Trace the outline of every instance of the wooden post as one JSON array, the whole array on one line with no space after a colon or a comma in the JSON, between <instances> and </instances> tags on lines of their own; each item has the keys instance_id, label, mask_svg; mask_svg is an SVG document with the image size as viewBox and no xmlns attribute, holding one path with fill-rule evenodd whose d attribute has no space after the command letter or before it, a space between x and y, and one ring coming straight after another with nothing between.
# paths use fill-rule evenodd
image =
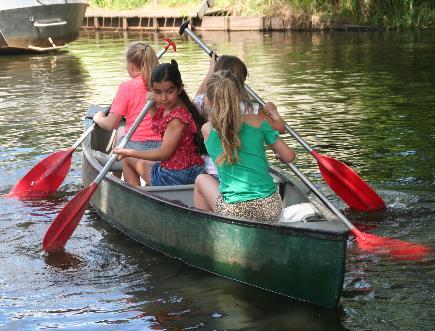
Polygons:
<instances>
[{"instance_id":1,"label":"wooden post","mask_svg":"<svg viewBox=\"0 0 435 331\"><path fill-rule=\"evenodd\" d=\"M156 32L160 30L159 29L158 21L157 17L153 17L153 25L155 29Z\"/></svg>"},{"instance_id":2,"label":"wooden post","mask_svg":"<svg viewBox=\"0 0 435 331\"><path fill-rule=\"evenodd\" d=\"M94 26L97 30L100 29L100 25L99 22L98 17L94 17Z\"/></svg>"}]
</instances>

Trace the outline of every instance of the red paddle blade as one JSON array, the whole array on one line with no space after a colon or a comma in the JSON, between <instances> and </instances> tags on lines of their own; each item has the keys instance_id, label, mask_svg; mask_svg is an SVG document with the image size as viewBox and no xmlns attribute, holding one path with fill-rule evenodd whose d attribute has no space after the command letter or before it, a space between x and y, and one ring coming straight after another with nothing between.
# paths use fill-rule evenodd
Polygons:
<instances>
[{"instance_id":1,"label":"red paddle blade","mask_svg":"<svg viewBox=\"0 0 435 331\"><path fill-rule=\"evenodd\" d=\"M71 146L70 148L64 151L59 151L52 154L45 158L36 165L15 185L7 196L9 197L28 198L41 198L49 196L56 191L63 181L70 167L72 154L74 150Z\"/></svg>"},{"instance_id":2,"label":"red paddle blade","mask_svg":"<svg viewBox=\"0 0 435 331\"><path fill-rule=\"evenodd\" d=\"M93 183L85 189L81 191L70 201L67 204L61 211L49 227L43 238L43 250L47 252L53 252L62 248L71 236L81 219L88 205L93 193L97 188L99 184Z\"/></svg>"},{"instance_id":3,"label":"red paddle blade","mask_svg":"<svg viewBox=\"0 0 435 331\"><path fill-rule=\"evenodd\" d=\"M395 239L382 237L371 234L364 233L355 228L350 231L355 235L359 248L370 253L385 254L390 255L396 259L405 260L420 260L427 256L430 252L430 248L426 246L403 241Z\"/></svg>"},{"instance_id":4,"label":"red paddle blade","mask_svg":"<svg viewBox=\"0 0 435 331\"><path fill-rule=\"evenodd\" d=\"M381 197L355 172L345 164L337 160L327 156L323 156L312 150L311 153L316 159L323 177L334 192L346 203L352 208L359 211L370 211L385 209L385 204Z\"/></svg>"}]
</instances>

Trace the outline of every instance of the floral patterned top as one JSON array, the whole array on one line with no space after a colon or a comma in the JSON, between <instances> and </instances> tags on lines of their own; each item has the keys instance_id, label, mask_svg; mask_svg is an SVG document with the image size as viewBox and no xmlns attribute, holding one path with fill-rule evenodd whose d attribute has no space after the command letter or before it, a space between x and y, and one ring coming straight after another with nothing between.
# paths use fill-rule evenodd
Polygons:
<instances>
[{"instance_id":1,"label":"floral patterned top","mask_svg":"<svg viewBox=\"0 0 435 331\"><path fill-rule=\"evenodd\" d=\"M160 165L165 168L173 170L178 170L185 169L204 164L203 160L198 153L194 141L194 137L197 131L197 128L192 116L187 109L180 107L176 107L168 114L164 115L164 110L163 106L158 106L157 110L152 120L152 124L154 132L161 135L162 139L168 124L173 118L178 118L186 124L179 143L174 152L166 161L162 161Z\"/></svg>"}]
</instances>

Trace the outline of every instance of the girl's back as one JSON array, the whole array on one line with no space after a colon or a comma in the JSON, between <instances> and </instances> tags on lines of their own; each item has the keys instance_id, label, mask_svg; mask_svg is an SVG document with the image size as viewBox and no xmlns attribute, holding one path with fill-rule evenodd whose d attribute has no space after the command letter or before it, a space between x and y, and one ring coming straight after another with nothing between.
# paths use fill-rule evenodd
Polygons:
<instances>
[{"instance_id":1,"label":"girl's back","mask_svg":"<svg viewBox=\"0 0 435 331\"><path fill-rule=\"evenodd\" d=\"M157 57L153 49L141 40L130 44L127 49L126 57L127 63L127 70L131 79L120 84L108 115L107 118L103 112L98 112L94 117L94 121L101 127L106 130L112 130L117 128L121 119L126 117L126 125L125 130L118 130L118 140L122 137L125 131L129 130L146 103L148 90L148 84L152 70L158 63ZM160 137L154 133L151 127L151 118L148 114L134 133L127 146L134 147L129 145L132 143L136 147L148 149L158 145Z\"/></svg>"},{"instance_id":2,"label":"girl's back","mask_svg":"<svg viewBox=\"0 0 435 331\"><path fill-rule=\"evenodd\" d=\"M238 135L240 140L240 147L237 152L238 156L238 161L232 164L224 163L217 165L219 176L221 181L220 188L222 194L226 202L230 203L251 200L268 196L276 190L274 182L268 170L269 168L264 149L265 144L268 145L275 143L278 133L274 131L268 122L263 120L259 116L250 114L244 115L244 119ZM223 152L222 142L216 130L210 127L209 135L205 143L210 156L215 161Z\"/></svg>"},{"instance_id":3,"label":"girl's back","mask_svg":"<svg viewBox=\"0 0 435 331\"><path fill-rule=\"evenodd\" d=\"M122 83L119 87L115 98L111 108L111 112L125 117L126 121L126 133L129 130L145 105L147 100L148 89L146 87L143 78L140 74L138 74L130 80ZM161 140L160 136L153 131L151 121L151 115L147 114L145 118L141 123L134 133L131 139L133 141L156 140Z\"/></svg>"}]
</instances>

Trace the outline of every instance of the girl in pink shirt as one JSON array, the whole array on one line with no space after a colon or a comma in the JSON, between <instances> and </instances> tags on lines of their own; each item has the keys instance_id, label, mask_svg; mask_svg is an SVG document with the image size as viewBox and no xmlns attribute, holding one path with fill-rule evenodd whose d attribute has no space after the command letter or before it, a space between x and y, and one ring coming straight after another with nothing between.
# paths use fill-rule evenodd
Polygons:
<instances>
[{"instance_id":1,"label":"girl in pink shirt","mask_svg":"<svg viewBox=\"0 0 435 331\"><path fill-rule=\"evenodd\" d=\"M113 130L117 128L121 119L125 116L126 121L125 132L128 132L138 115L146 104L150 78L152 71L158 64L158 59L153 49L147 44L141 41L129 44L126 54L127 66L127 70L131 79L120 84L108 116L106 117L103 112L97 112L92 119L102 128L106 130ZM141 150L157 149L161 143L161 136L152 130L151 117L149 112L134 133L129 142L127 143L126 148ZM126 134L118 132L118 141Z\"/></svg>"},{"instance_id":2,"label":"girl in pink shirt","mask_svg":"<svg viewBox=\"0 0 435 331\"><path fill-rule=\"evenodd\" d=\"M151 77L151 86L157 107L153 112L152 125L155 133L160 135L163 139L160 148L147 151L140 151L129 149L115 149L114 153L119 155L119 159L123 159L124 178L130 184L138 186L140 182L135 178L138 174L150 185L156 186L193 184L196 178L203 170L203 159L199 156L205 152L205 148L202 136L199 129L206 122L199 114L196 108L192 103L183 88L182 77L174 60L171 64L167 63L158 65L154 70Z\"/></svg>"}]
</instances>

